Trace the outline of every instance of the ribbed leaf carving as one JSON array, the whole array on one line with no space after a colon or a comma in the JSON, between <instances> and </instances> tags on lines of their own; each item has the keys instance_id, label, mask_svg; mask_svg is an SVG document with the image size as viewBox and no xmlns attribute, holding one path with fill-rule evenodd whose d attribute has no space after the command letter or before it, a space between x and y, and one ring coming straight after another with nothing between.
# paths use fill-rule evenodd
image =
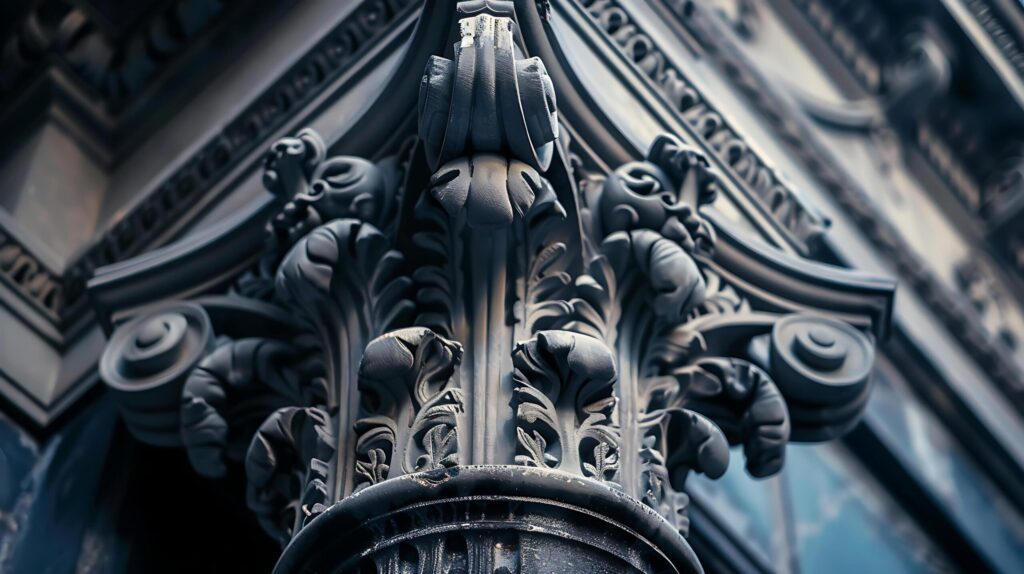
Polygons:
<instances>
[{"instance_id":1,"label":"ribbed leaf carving","mask_svg":"<svg viewBox=\"0 0 1024 574\"><path fill-rule=\"evenodd\" d=\"M517 345L513 355L514 364L512 405L516 415L519 450L517 463L546 468L556 468L579 473L601 480L613 480L618 470L619 430L613 418L617 402L612 392L616 375L613 359L602 342L591 337L567 331L541 331L535 338Z\"/></svg>"},{"instance_id":2,"label":"ribbed leaf carving","mask_svg":"<svg viewBox=\"0 0 1024 574\"><path fill-rule=\"evenodd\" d=\"M463 394L455 379L462 356L462 347L457 343L443 338L427 328L415 327L394 331L372 341L365 349L359 371L361 417L356 423L356 483L360 485L373 484L399 474L440 469L457 465L460 459L458 427L463 408Z\"/></svg>"}]
</instances>

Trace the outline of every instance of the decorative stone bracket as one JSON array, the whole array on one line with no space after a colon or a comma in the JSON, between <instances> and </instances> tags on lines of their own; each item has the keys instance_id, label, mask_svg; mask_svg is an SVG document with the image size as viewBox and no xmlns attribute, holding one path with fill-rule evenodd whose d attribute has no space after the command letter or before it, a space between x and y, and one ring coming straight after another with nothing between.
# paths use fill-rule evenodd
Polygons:
<instances>
[{"instance_id":1,"label":"decorative stone bracket","mask_svg":"<svg viewBox=\"0 0 1024 574\"><path fill-rule=\"evenodd\" d=\"M245 464L249 504L267 531L286 547L277 572L508 572L575 571L698 572L701 568L687 542L685 479L694 471L718 478L728 467L730 445L742 445L748 472L763 477L781 470L786 442L832 439L854 425L868 397L875 336L885 335L893 288L890 283L793 258L746 240L712 210L719 180L702 155L668 134L657 138L646 157L581 186L563 175L573 166L560 133L554 89L541 60L524 56L510 2L462 2L453 59L431 58L421 82L418 141L398 156L375 163L355 157L328 157L320 137L307 129L272 146L263 179L284 205L266 227L266 248L260 261L235 281L229 293L163 303L118 326L102 359L101 372L137 439L185 449L198 473L219 477L229 464Z\"/></svg>"}]
</instances>

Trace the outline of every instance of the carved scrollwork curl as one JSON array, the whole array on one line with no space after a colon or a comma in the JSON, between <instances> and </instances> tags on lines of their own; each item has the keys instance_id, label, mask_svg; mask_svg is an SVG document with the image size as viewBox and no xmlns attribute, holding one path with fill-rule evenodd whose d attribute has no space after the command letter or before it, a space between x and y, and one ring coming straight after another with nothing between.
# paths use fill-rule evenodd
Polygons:
<instances>
[{"instance_id":1,"label":"carved scrollwork curl","mask_svg":"<svg viewBox=\"0 0 1024 574\"><path fill-rule=\"evenodd\" d=\"M351 217L375 224L382 222L384 216L389 215L392 207L394 189L388 186L382 169L372 162L359 157L349 156L332 157L321 163L313 173L310 188L309 201L323 221Z\"/></svg>"},{"instance_id":2,"label":"carved scrollwork curl","mask_svg":"<svg viewBox=\"0 0 1024 574\"><path fill-rule=\"evenodd\" d=\"M141 315L121 326L114 332L100 360L99 368L101 377L114 393L127 424L134 436L145 442L163 446L181 445L178 430L178 398L186 379L193 368L212 348L214 343L212 327L205 311L198 304L175 302Z\"/></svg>"},{"instance_id":3,"label":"carved scrollwork curl","mask_svg":"<svg viewBox=\"0 0 1024 574\"><path fill-rule=\"evenodd\" d=\"M265 187L285 202L282 209L268 224L268 243L259 271L265 277L271 277L288 250L299 240L324 223L343 218L354 218L373 224L381 225L390 218L396 207L396 182L388 180L385 169L365 159L351 156L337 156L326 158L326 147L322 139L313 129L302 129L295 137L284 137L273 144L265 159L263 183Z\"/></svg>"},{"instance_id":4,"label":"carved scrollwork curl","mask_svg":"<svg viewBox=\"0 0 1024 574\"><path fill-rule=\"evenodd\" d=\"M678 243L689 253L710 252L714 243L714 230L698 213L699 208L714 201L718 186L707 159L702 153L681 143L675 136L665 134L658 137L652 144L644 161L628 163L618 168L605 180L598 196L596 217L600 220L594 227L603 237L619 231L642 229L657 231L667 238Z\"/></svg>"},{"instance_id":5,"label":"carved scrollwork curl","mask_svg":"<svg viewBox=\"0 0 1024 574\"><path fill-rule=\"evenodd\" d=\"M555 468L601 480L614 480L618 470L620 434L614 417L617 401L613 394L616 372L611 354L601 341L581 334L564 331L541 331L535 338L517 345L513 353L513 393L512 406L516 414L516 429L518 440L516 463L544 468Z\"/></svg>"},{"instance_id":6,"label":"carved scrollwork curl","mask_svg":"<svg viewBox=\"0 0 1024 574\"><path fill-rule=\"evenodd\" d=\"M856 423L867 402L870 391L870 377L874 359L874 343L870 336L841 321L821 316L802 314L793 314L779 320L773 327L770 340L770 371L779 388L786 398L793 421L793 439L803 441L829 440L842 435Z\"/></svg>"},{"instance_id":7,"label":"carved scrollwork curl","mask_svg":"<svg viewBox=\"0 0 1024 574\"><path fill-rule=\"evenodd\" d=\"M845 323L821 316L794 314L781 319L773 326L771 338L771 370L787 397L811 404L832 405L842 403L859 394L869 380L874 357L873 343L867 335Z\"/></svg>"}]
</instances>

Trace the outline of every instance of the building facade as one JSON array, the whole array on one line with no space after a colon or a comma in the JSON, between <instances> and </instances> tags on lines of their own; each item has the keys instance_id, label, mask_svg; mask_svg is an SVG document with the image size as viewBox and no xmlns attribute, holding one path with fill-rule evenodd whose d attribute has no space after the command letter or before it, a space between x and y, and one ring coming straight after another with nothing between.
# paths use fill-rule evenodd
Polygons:
<instances>
[{"instance_id":1,"label":"building facade","mask_svg":"<svg viewBox=\"0 0 1024 574\"><path fill-rule=\"evenodd\" d=\"M405 0L299 1L163 0L147 3L88 0L34 0L0 6L0 126L0 527L0 572L166 572L1020 572L1024 564L1024 8L1014 0Z\"/></svg>"}]
</instances>

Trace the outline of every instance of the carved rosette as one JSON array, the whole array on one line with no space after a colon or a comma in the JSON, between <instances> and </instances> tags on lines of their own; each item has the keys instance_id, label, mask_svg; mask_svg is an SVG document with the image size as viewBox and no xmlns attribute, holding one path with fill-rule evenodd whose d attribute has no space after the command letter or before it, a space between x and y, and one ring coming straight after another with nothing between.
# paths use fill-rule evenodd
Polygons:
<instances>
[{"instance_id":1,"label":"carved rosette","mask_svg":"<svg viewBox=\"0 0 1024 574\"><path fill-rule=\"evenodd\" d=\"M279 212L266 223L264 256L226 294L161 304L123 324L111 337L100 372L118 399L133 434L150 443L184 447L198 473L222 477L229 465L244 464L250 506L267 532L286 547L278 572L337 571L412 572L482 571L541 572L587 562L598 571L697 572L701 569L683 536L688 532L686 481L691 472L720 477L729 465L729 445L741 445L749 474L761 477L780 471L787 442L833 439L854 425L868 397L875 337L885 332L892 286L786 256L744 239L710 209L720 189L719 178L702 155L670 134L655 139L646 157L605 174L565 174L580 167L560 141L554 89L542 62L523 53L511 2L461 2L453 59L431 57L422 79L416 147L375 163L358 157L329 157L321 137L307 129L272 146L264 166L264 185L280 199Z\"/></svg>"}]
</instances>

